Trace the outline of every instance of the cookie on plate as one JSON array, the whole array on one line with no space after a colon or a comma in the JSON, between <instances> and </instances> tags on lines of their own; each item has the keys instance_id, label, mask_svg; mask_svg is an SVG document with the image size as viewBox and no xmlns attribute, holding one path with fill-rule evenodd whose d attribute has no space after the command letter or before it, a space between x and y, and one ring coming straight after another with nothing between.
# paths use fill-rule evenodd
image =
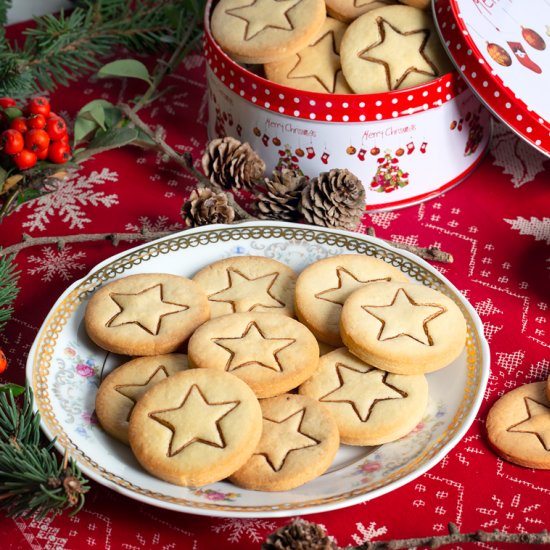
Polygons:
<instances>
[{"instance_id":1,"label":"cookie on plate","mask_svg":"<svg viewBox=\"0 0 550 550\"><path fill-rule=\"evenodd\" d=\"M321 93L329 93L346 94L353 93L342 75L339 53L340 43L347 26L343 22L327 17L322 27L309 44L292 56L264 65L265 74L267 79L277 83L297 89Z\"/></svg>"},{"instance_id":2,"label":"cookie on plate","mask_svg":"<svg viewBox=\"0 0 550 550\"><path fill-rule=\"evenodd\" d=\"M487 416L486 425L489 441L497 453L506 460L525 467L539 469L550 469L550 402L546 395L546 382L536 382L520 386L500 397L491 408Z\"/></svg>"},{"instance_id":3,"label":"cookie on plate","mask_svg":"<svg viewBox=\"0 0 550 550\"><path fill-rule=\"evenodd\" d=\"M234 484L247 489L269 491L284 491L293 489L323 474L330 466L339 448L339 435L336 423L331 414L315 400L308 397L295 394L286 394L260 401L263 419L262 437L251 458L229 478Z\"/></svg>"},{"instance_id":4,"label":"cookie on plate","mask_svg":"<svg viewBox=\"0 0 550 550\"><path fill-rule=\"evenodd\" d=\"M123 443L128 444L128 422L134 407L138 400L152 387L159 382L178 372L188 368L187 356L183 354L165 354L162 355L136 358L120 366L111 372L101 383L97 391L95 406L96 414L101 425L105 431Z\"/></svg>"},{"instance_id":5,"label":"cookie on plate","mask_svg":"<svg viewBox=\"0 0 550 550\"><path fill-rule=\"evenodd\" d=\"M151 388L137 403L131 416L129 426L129 440L133 453L144 468L157 477L174 484L186 486L200 486L224 479L238 469L250 458L260 440L262 425L262 415L259 402L246 384L233 375L211 369L191 369L175 374Z\"/></svg>"},{"instance_id":6,"label":"cookie on plate","mask_svg":"<svg viewBox=\"0 0 550 550\"><path fill-rule=\"evenodd\" d=\"M133 356L154 355L172 352L185 342L196 328L209 318L209 304L206 296L198 284L184 277L167 274L139 274L121 278L107 284L94 293L86 308L84 319L85 327L89 337L99 346L111 352Z\"/></svg>"},{"instance_id":7,"label":"cookie on plate","mask_svg":"<svg viewBox=\"0 0 550 550\"><path fill-rule=\"evenodd\" d=\"M427 12L409 6L393 5L380 8L366 13L350 24L343 38L340 53L343 73L350 87L357 93L377 93L416 86L443 75L451 70L451 64L440 42L431 17Z\"/></svg>"},{"instance_id":8,"label":"cookie on plate","mask_svg":"<svg viewBox=\"0 0 550 550\"><path fill-rule=\"evenodd\" d=\"M361 361L344 348L340 348L321 357L319 367L310 379L300 386L299 393L316 399L331 412L339 428L341 442L352 445L378 445L399 439L414 429L423 417L428 401L428 384L425 375L406 375L392 374L373 367Z\"/></svg>"},{"instance_id":9,"label":"cookie on plate","mask_svg":"<svg viewBox=\"0 0 550 550\"><path fill-rule=\"evenodd\" d=\"M221 47L236 61L244 63L266 63L287 57L304 48L318 31L326 18L325 5L324 0L221 0L214 9L211 20L212 34Z\"/></svg>"},{"instance_id":10,"label":"cookie on plate","mask_svg":"<svg viewBox=\"0 0 550 550\"><path fill-rule=\"evenodd\" d=\"M450 298L444 294L421 284L392 282L378 282L366 286L354 292L346 301L342 310L340 323L341 335L344 343L352 353L364 361L381 369L398 374L417 374L434 371L446 366L459 356L465 345L467 333L466 321L458 305Z\"/></svg>"},{"instance_id":11,"label":"cookie on plate","mask_svg":"<svg viewBox=\"0 0 550 550\"><path fill-rule=\"evenodd\" d=\"M296 283L295 300L295 311L298 319L307 326L316 336L320 340L336 347L342 346L342 340L340 336L339 324L341 311L345 301L352 292L366 285L381 281L408 281L407 277L397 268L379 259L362 255L344 254L330 257L311 264L299 275Z\"/></svg>"},{"instance_id":12,"label":"cookie on plate","mask_svg":"<svg viewBox=\"0 0 550 550\"><path fill-rule=\"evenodd\" d=\"M366 12L394 3L392 0L326 0L327 12L329 15L337 19L346 23L350 23Z\"/></svg>"},{"instance_id":13,"label":"cookie on plate","mask_svg":"<svg viewBox=\"0 0 550 550\"><path fill-rule=\"evenodd\" d=\"M277 314L267 313L240 313L215 318L202 325L191 337L188 347L189 364L193 367L216 369L229 372L245 381L259 398L271 397L284 393L296 387L309 377L317 367L319 359L319 347L313 334L303 325L292 318Z\"/></svg>"},{"instance_id":14,"label":"cookie on plate","mask_svg":"<svg viewBox=\"0 0 550 550\"><path fill-rule=\"evenodd\" d=\"M293 300L296 275L294 271L284 264L273 259L255 256L239 256L215 262L196 273L193 279L207 294L212 318L226 314L252 311L257 312L270 312L293 316Z\"/></svg>"}]
</instances>

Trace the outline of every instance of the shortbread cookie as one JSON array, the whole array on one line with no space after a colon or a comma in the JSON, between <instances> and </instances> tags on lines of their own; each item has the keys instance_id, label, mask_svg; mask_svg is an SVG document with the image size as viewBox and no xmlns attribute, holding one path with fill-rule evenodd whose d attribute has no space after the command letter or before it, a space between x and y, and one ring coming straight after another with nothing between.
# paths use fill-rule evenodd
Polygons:
<instances>
[{"instance_id":1,"label":"shortbread cookie","mask_svg":"<svg viewBox=\"0 0 550 550\"><path fill-rule=\"evenodd\" d=\"M379 259L362 255L347 254L330 257L311 264L299 276L296 283L295 302L295 311L299 320L307 326L316 336L320 340L337 347L342 346L339 327L340 315L344 302L352 292L366 285L381 281L408 281L407 277L398 269Z\"/></svg>"},{"instance_id":2,"label":"shortbread cookie","mask_svg":"<svg viewBox=\"0 0 550 550\"><path fill-rule=\"evenodd\" d=\"M327 13L331 16L343 22L350 23L366 12L394 3L392 0L326 0Z\"/></svg>"},{"instance_id":3,"label":"shortbread cookie","mask_svg":"<svg viewBox=\"0 0 550 550\"><path fill-rule=\"evenodd\" d=\"M266 63L285 58L304 48L320 29L326 17L324 0L221 0L214 9L211 21L212 34L221 47L236 61L246 63Z\"/></svg>"},{"instance_id":4,"label":"shortbread cookie","mask_svg":"<svg viewBox=\"0 0 550 550\"><path fill-rule=\"evenodd\" d=\"M487 416L486 425L489 441L497 453L506 460L525 467L540 469L550 469L550 403L546 395L546 382L535 382L518 387L502 396L491 408Z\"/></svg>"},{"instance_id":5,"label":"shortbread cookie","mask_svg":"<svg viewBox=\"0 0 550 550\"><path fill-rule=\"evenodd\" d=\"M212 318L226 314L252 311L257 312L270 312L293 316L293 299L296 275L292 269L278 261L269 258L253 256L239 256L222 260L211 264L197 273L192 279L207 293Z\"/></svg>"},{"instance_id":6,"label":"shortbread cookie","mask_svg":"<svg viewBox=\"0 0 550 550\"><path fill-rule=\"evenodd\" d=\"M307 395L315 399L330 410L338 426L342 443L354 445L378 445L399 439L414 429L424 415L428 400L428 384L425 375L406 375L392 374L375 368L361 361L344 348L340 348L320 358L319 367L312 377L299 387L300 394Z\"/></svg>"},{"instance_id":7,"label":"shortbread cookie","mask_svg":"<svg viewBox=\"0 0 550 550\"><path fill-rule=\"evenodd\" d=\"M345 81L342 73L339 53L340 43L347 26L339 20L328 17L318 33L306 47L290 57L263 65L267 79L277 83L297 89L322 93L348 94L353 92Z\"/></svg>"},{"instance_id":8,"label":"shortbread cookie","mask_svg":"<svg viewBox=\"0 0 550 550\"><path fill-rule=\"evenodd\" d=\"M324 355L331 352L335 350L335 347L319 340L318 339L319 351L320 356Z\"/></svg>"},{"instance_id":9,"label":"shortbread cookie","mask_svg":"<svg viewBox=\"0 0 550 550\"><path fill-rule=\"evenodd\" d=\"M114 370L102 381L97 393L95 405L96 414L101 425L105 431L123 443L128 444L128 424L130 416L137 401L154 385L172 375L188 368L187 356L182 354L166 354L162 355L136 358L120 366Z\"/></svg>"},{"instance_id":10,"label":"shortbread cookie","mask_svg":"<svg viewBox=\"0 0 550 550\"><path fill-rule=\"evenodd\" d=\"M248 386L233 375L211 369L190 369L175 374L151 388L137 403L131 416L129 426L129 441L136 458L145 469L157 477L174 484L188 486L200 486L226 478L245 463L253 453L261 437L262 415L258 401Z\"/></svg>"},{"instance_id":11,"label":"shortbread cookie","mask_svg":"<svg viewBox=\"0 0 550 550\"><path fill-rule=\"evenodd\" d=\"M348 83L356 93L377 93L415 86L436 78L450 71L452 66L440 42L431 17L427 12L407 6L393 5L371 11L361 16L349 26L342 41L340 53L343 73Z\"/></svg>"},{"instance_id":12,"label":"shortbread cookie","mask_svg":"<svg viewBox=\"0 0 550 550\"><path fill-rule=\"evenodd\" d=\"M195 331L189 342L188 349L190 365L194 367L208 367L229 372L244 380L253 390L256 395L261 398L270 397L284 393L296 387L308 378L317 367L319 359L319 347L313 334L303 325L294 319L277 314L267 313L241 313L214 318Z\"/></svg>"},{"instance_id":13,"label":"shortbread cookie","mask_svg":"<svg viewBox=\"0 0 550 550\"><path fill-rule=\"evenodd\" d=\"M196 328L209 318L209 304L206 296L198 284L184 277L167 274L139 274L125 277L106 284L93 295L87 306L84 319L86 329L89 336L97 345L111 352L129 355L155 355L174 351L185 342Z\"/></svg>"},{"instance_id":14,"label":"shortbread cookie","mask_svg":"<svg viewBox=\"0 0 550 550\"><path fill-rule=\"evenodd\" d=\"M331 414L315 400L308 397L294 394L286 394L260 401L263 418L263 426L261 439L251 458L229 478L234 484L247 489L269 491L284 491L293 489L323 474L330 466L337 452L339 445L339 435L336 423Z\"/></svg>"},{"instance_id":15,"label":"shortbread cookie","mask_svg":"<svg viewBox=\"0 0 550 550\"><path fill-rule=\"evenodd\" d=\"M399 374L417 374L434 371L446 366L456 359L465 346L467 331L466 321L458 305L450 298L440 292L420 284L389 282L381 282L368 285L356 291L347 299L342 311L340 325L342 340L352 353L366 362L384 370Z\"/></svg>"}]
</instances>

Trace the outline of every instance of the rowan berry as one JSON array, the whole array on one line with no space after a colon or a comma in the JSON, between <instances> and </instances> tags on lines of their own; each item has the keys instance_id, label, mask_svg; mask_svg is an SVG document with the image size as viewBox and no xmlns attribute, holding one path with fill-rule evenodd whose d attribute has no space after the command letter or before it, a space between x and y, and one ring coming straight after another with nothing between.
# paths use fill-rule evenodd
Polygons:
<instances>
[{"instance_id":1,"label":"rowan berry","mask_svg":"<svg viewBox=\"0 0 550 550\"><path fill-rule=\"evenodd\" d=\"M35 151L35 153L37 157L38 160L45 160L48 156L49 149L47 146L46 148L39 150Z\"/></svg>"},{"instance_id":2,"label":"rowan berry","mask_svg":"<svg viewBox=\"0 0 550 550\"><path fill-rule=\"evenodd\" d=\"M9 129L4 131L1 135L0 142L0 148L6 153L10 155L14 155L22 151L24 147L24 139L22 134L18 131L13 129Z\"/></svg>"},{"instance_id":3,"label":"rowan berry","mask_svg":"<svg viewBox=\"0 0 550 550\"><path fill-rule=\"evenodd\" d=\"M31 114L27 119L27 124L29 128L39 129L43 129L46 125L46 119L44 115L40 114Z\"/></svg>"},{"instance_id":4,"label":"rowan berry","mask_svg":"<svg viewBox=\"0 0 550 550\"><path fill-rule=\"evenodd\" d=\"M18 131L22 134L26 133L28 129L27 122L25 117L17 117L12 120L10 124L10 128Z\"/></svg>"},{"instance_id":5,"label":"rowan berry","mask_svg":"<svg viewBox=\"0 0 550 550\"><path fill-rule=\"evenodd\" d=\"M7 368L7 360L5 355L3 351L0 348L0 374L4 372Z\"/></svg>"},{"instance_id":6,"label":"rowan berry","mask_svg":"<svg viewBox=\"0 0 550 550\"><path fill-rule=\"evenodd\" d=\"M24 149L17 154L13 156L13 160L20 170L23 170L31 168L36 164L37 160L37 156L34 152Z\"/></svg>"},{"instance_id":7,"label":"rowan berry","mask_svg":"<svg viewBox=\"0 0 550 550\"><path fill-rule=\"evenodd\" d=\"M25 135L25 147L30 150L34 152L41 150L48 147L50 143L50 137L46 131L41 129L30 129Z\"/></svg>"},{"instance_id":8,"label":"rowan berry","mask_svg":"<svg viewBox=\"0 0 550 550\"><path fill-rule=\"evenodd\" d=\"M71 150L69 146L65 143L61 141L52 141L49 147L48 158L53 162L57 164L61 164L66 162L70 159L71 155Z\"/></svg>"},{"instance_id":9,"label":"rowan berry","mask_svg":"<svg viewBox=\"0 0 550 550\"><path fill-rule=\"evenodd\" d=\"M28 110L29 114L40 114L46 117L50 114L50 103L47 98L43 97L36 97L31 100L28 104Z\"/></svg>"},{"instance_id":10,"label":"rowan berry","mask_svg":"<svg viewBox=\"0 0 550 550\"><path fill-rule=\"evenodd\" d=\"M67 134L67 127L65 121L60 117L56 118L48 118L46 125L46 129L49 136L52 140L60 140L63 136Z\"/></svg>"},{"instance_id":11,"label":"rowan berry","mask_svg":"<svg viewBox=\"0 0 550 550\"><path fill-rule=\"evenodd\" d=\"M0 99L0 108L16 107L16 101L11 98L3 97L1 98Z\"/></svg>"}]
</instances>

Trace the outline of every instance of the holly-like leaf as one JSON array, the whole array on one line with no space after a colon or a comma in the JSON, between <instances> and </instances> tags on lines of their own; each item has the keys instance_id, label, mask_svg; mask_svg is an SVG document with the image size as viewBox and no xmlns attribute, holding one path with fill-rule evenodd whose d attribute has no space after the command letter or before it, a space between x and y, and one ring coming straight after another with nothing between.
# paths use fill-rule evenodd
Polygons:
<instances>
[{"instance_id":1,"label":"holly-like leaf","mask_svg":"<svg viewBox=\"0 0 550 550\"><path fill-rule=\"evenodd\" d=\"M25 388L19 385L12 383L8 383L4 384L0 384L0 393L4 393L11 392L14 397L16 397L24 393L25 392Z\"/></svg>"},{"instance_id":2,"label":"holly-like leaf","mask_svg":"<svg viewBox=\"0 0 550 550\"><path fill-rule=\"evenodd\" d=\"M97 99L90 102L81 108L77 115L74 126L74 144L88 138L99 128L105 130L109 127L106 124L106 111L114 108L113 104L103 99Z\"/></svg>"},{"instance_id":3,"label":"holly-like leaf","mask_svg":"<svg viewBox=\"0 0 550 550\"><path fill-rule=\"evenodd\" d=\"M152 83L147 67L140 61L133 59L123 59L114 61L105 65L98 71L98 75L100 78L113 77L123 77L140 79L151 85Z\"/></svg>"}]
</instances>

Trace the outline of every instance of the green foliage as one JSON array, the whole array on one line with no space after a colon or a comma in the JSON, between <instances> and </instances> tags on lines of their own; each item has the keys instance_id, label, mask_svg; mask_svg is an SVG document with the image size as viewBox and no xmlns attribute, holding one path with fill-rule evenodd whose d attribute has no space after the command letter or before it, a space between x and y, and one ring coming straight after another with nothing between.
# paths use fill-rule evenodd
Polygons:
<instances>
[{"instance_id":1,"label":"green foliage","mask_svg":"<svg viewBox=\"0 0 550 550\"><path fill-rule=\"evenodd\" d=\"M126 77L140 79L151 85L152 83L147 67L140 61L133 59L121 59L104 65L98 72L98 76L101 78L112 77Z\"/></svg>"},{"instance_id":2,"label":"green foliage","mask_svg":"<svg viewBox=\"0 0 550 550\"><path fill-rule=\"evenodd\" d=\"M13 262L13 257L0 257L0 332L2 331L7 321L10 319L13 312L13 303L17 296L19 289L17 285L19 277L19 272L17 271Z\"/></svg>"},{"instance_id":3,"label":"green foliage","mask_svg":"<svg viewBox=\"0 0 550 550\"><path fill-rule=\"evenodd\" d=\"M22 46L9 43L0 36L0 95L22 97L40 90L53 90L59 85L65 85L85 74L98 69L101 65L101 59L112 54L117 47L124 46L134 51L157 51L168 48L173 48L185 41L190 46L197 45L201 32L201 20L205 2L201 0L83 0L70 14L46 15L35 19L35 28L29 28L24 32L25 40ZM1 2L5 4L7 0L0 0L0 18L2 13Z\"/></svg>"},{"instance_id":4,"label":"green foliage","mask_svg":"<svg viewBox=\"0 0 550 550\"><path fill-rule=\"evenodd\" d=\"M33 393L28 387L20 398L23 403L19 407L11 389L0 388L0 416L0 509L9 517L28 517L36 515L39 519L49 514L55 515L69 509L76 514L84 504L84 496L88 489L87 482L73 460L61 461L53 450L53 441L44 446L41 442L39 425L40 421L39 413L33 410Z\"/></svg>"}]
</instances>

